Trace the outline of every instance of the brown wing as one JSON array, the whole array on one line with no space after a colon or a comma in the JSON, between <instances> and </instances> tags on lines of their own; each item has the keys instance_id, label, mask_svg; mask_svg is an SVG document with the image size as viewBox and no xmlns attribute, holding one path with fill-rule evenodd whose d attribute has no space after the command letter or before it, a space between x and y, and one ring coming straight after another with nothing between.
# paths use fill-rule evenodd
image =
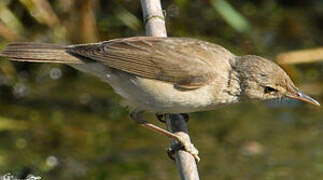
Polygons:
<instances>
[{"instance_id":1,"label":"brown wing","mask_svg":"<svg viewBox=\"0 0 323 180\"><path fill-rule=\"evenodd\" d=\"M177 87L187 89L194 89L202 87L212 80L217 75L216 68L214 68L214 58L221 57L221 54L227 55L229 52L220 46L213 44L193 39L177 38L136 37L133 38L119 39L93 44L70 46L67 50L68 52L89 58L98 61L100 61L110 67L143 77L153 79L174 83Z\"/></svg>"}]
</instances>

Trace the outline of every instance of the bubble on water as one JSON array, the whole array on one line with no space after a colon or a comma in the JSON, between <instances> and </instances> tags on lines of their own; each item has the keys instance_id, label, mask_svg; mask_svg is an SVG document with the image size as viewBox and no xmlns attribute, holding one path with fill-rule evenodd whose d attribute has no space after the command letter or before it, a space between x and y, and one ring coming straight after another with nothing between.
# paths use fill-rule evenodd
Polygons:
<instances>
[{"instance_id":1,"label":"bubble on water","mask_svg":"<svg viewBox=\"0 0 323 180\"><path fill-rule=\"evenodd\" d=\"M26 178L26 180L40 180L43 179L39 176L35 176L31 174L29 174Z\"/></svg>"},{"instance_id":2,"label":"bubble on water","mask_svg":"<svg viewBox=\"0 0 323 180\"><path fill-rule=\"evenodd\" d=\"M21 83L16 83L13 88L13 92L14 96L18 98L26 96L28 93L28 88L25 84Z\"/></svg>"},{"instance_id":3,"label":"bubble on water","mask_svg":"<svg viewBox=\"0 0 323 180\"><path fill-rule=\"evenodd\" d=\"M54 156L51 156L47 157L46 161L46 165L52 168L58 165L58 159Z\"/></svg>"},{"instance_id":4,"label":"bubble on water","mask_svg":"<svg viewBox=\"0 0 323 180\"><path fill-rule=\"evenodd\" d=\"M263 145L256 141L252 141L248 142L244 143L244 144L241 149L242 154L248 156L252 156L262 154L264 152L264 148Z\"/></svg>"},{"instance_id":5,"label":"bubble on water","mask_svg":"<svg viewBox=\"0 0 323 180\"><path fill-rule=\"evenodd\" d=\"M2 179L5 180L13 180L15 177L10 173L5 174L4 176L0 177L1 179L2 180Z\"/></svg>"},{"instance_id":6,"label":"bubble on water","mask_svg":"<svg viewBox=\"0 0 323 180\"><path fill-rule=\"evenodd\" d=\"M51 68L50 73L49 74L51 79L56 80L60 78L61 78L62 74L62 72L60 68Z\"/></svg>"}]
</instances>

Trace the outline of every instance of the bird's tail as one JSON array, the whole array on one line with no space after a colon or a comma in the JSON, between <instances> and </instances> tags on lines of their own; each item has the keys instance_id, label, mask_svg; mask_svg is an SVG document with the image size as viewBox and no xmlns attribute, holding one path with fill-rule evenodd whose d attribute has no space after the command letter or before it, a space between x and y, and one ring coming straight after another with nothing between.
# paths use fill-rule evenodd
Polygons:
<instances>
[{"instance_id":1,"label":"bird's tail","mask_svg":"<svg viewBox=\"0 0 323 180\"><path fill-rule=\"evenodd\" d=\"M41 43L23 42L18 42L14 43L9 43L1 53L0 51L0 56L7 57L11 60L15 61L30 62L40 62L52 63L75 64L85 64L80 59L68 53L66 50L68 46L52 44Z\"/></svg>"}]
</instances>

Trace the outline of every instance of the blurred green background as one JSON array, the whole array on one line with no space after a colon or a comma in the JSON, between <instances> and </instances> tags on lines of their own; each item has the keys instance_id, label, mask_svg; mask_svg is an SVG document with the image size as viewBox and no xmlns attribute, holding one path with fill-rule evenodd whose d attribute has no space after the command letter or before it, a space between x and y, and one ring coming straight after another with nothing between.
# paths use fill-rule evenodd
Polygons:
<instances>
[{"instance_id":1,"label":"blurred green background","mask_svg":"<svg viewBox=\"0 0 323 180\"><path fill-rule=\"evenodd\" d=\"M98 79L63 65L12 62L1 57L0 66L0 176L10 172L16 176L22 178L29 174L40 176L44 179L150 179L159 180L178 179L177 167L173 161L169 160L165 152L169 144L169 139L139 126L128 118L128 112L118 104L120 99L109 86ZM323 109L296 102L292 102L284 105L263 103L255 104L239 104L209 112L192 113L189 128L193 142L200 151L201 161L198 165L201 178L205 180L222 179L262 179L266 180L279 179L323 179ZM275 60L278 54L286 51L318 48L323 43L323 0L272 0L246 1L224 0L162 0L162 5L167 13L167 28L169 36L192 37L220 44L238 55L255 54ZM26 41L49 42L65 44L94 42L123 37L145 35L140 0L0 0L0 50L10 41ZM323 103L323 64L320 60L310 63L291 64L283 66L298 86L319 101ZM146 114L150 121L164 127L164 125L156 121L152 114Z\"/></svg>"}]
</instances>

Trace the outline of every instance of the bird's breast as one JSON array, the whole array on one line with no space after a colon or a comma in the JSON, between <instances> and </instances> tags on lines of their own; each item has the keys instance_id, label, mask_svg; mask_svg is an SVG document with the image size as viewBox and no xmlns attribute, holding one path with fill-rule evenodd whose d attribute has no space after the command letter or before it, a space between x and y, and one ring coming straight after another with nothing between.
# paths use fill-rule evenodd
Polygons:
<instances>
[{"instance_id":1,"label":"bird's breast","mask_svg":"<svg viewBox=\"0 0 323 180\"><path fill-rule=\"evenodd\" d=\"M210 86L207 85L201 88L194 90L180 90L175 88L173 84L156 80L148 79L138 77L132 81L136 86L140 92L135 96L140 98L135 100L141 103L143 109L147 109L151 111L158 112L168 112L172 113L201 111L202 110L207 109L212 105L214 101L214 97L210 91Z\"/></svg>"},{"instance_id":2,"label":"bird's breast","mask_svg":"<svg viewBox=\"0 0 323 180\"><path fill-rule=\"evenodd\" d=\"M194 90L181 90L174 87L174 84L162 81L144 78L118 70L109 68L97 63L96 64L74 65L72 66L82 71L93 74L99 77L104 81L110 84L116 93L117 93L125 99L124 104L133 109L143 110L155 112L170 113L184 113L209 110L214 109L219 106L233 101L231 97L228 97L225 91L225 87L221 80L209 84Z\"/></svg>"}]
</instances>

